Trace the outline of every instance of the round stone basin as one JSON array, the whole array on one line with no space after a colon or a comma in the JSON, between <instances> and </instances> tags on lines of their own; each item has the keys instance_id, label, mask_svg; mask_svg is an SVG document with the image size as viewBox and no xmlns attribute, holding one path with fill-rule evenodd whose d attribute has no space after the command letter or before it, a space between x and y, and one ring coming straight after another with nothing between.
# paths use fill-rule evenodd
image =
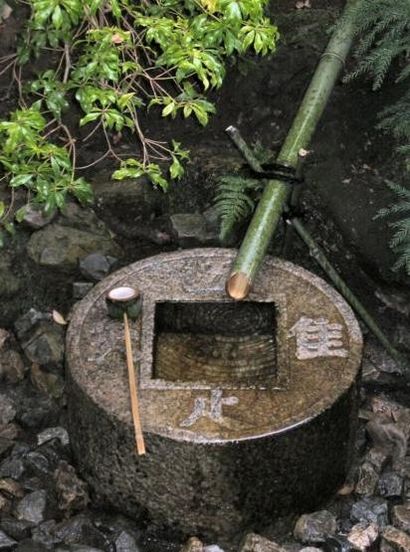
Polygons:
<instances>
[{"instance_id":1,"label":"round stone basin","mask_svg":"<svg viewBox=\"0 0 410 552\"><path fill-rule=\"evenodd\" d=\"M74 309L68 333L69 416L71 439L78 466L100 500L140 520L146 519L180 537L195 535L228 542L247 530L256 530L277 516L316 507L342 484L349 465L356 414L356 380L361 361L362 339L357 322L347 303L322 279L291 263L267 257L246 301L235 304L225 293L225 282L236 252L228 249L197 249L155 256L128 266L101 282ZM131 415L122 321L108 318L105 300L108 291L117 286L130 286L138 289L143 299L141 317L131 323L134 358L137 367L140 410L147 454L137 456Z\"/></svg>"}]
</instances>

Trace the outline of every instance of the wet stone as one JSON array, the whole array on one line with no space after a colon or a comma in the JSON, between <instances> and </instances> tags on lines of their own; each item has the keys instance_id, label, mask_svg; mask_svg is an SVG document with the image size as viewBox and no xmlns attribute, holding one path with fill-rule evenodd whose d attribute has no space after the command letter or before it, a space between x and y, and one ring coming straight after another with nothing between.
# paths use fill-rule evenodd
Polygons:
<instances>
[{"instance_id":1,"label":"wet stone","mask_svg":"<svg viewBox=\"0 0 410 552\"><path fill-rule=\"evenodd\" d=\"M408 552L410 549L410 536L406 533L392 526L387 526L384 530L382 536L380 547L380 552Z\"/></svg>"},{"instance_id":2,"label":"wet stone","mask_svg":"<svg viewBox=\"0 0 410 552\"><path fill-rule=\"evenodd\" d=\"M24 496L24 492L20 483L10 478L0 479L0 491L7 496L13 498L21 498Z\"/></svg>"},{"instance_id":3,"label":"wet stone","mask_svg":"<svg viewBox=\"0 0 410 552\"><path fill-rule=\"evenodd\" d=\"M392 522L395 527L408 533L410 533L410 503L406 503L408 504L395 505L392 510Z\"/></svg>"},{"instance_id":4,"label":"wet stone","mask_svg":"<svg viewBox=\"0 0 410 552\"><path fill-rule=\"evenodd\" d=\"M366 461L361 465L359 470L358 481L356 485L355 490L356 494L364 496L369 496L373 495L379 480L379 475L374 466L370 462Z\"/></svg>"},{"instance_id":5,"label":"wet stone","mask_svg":"<svg viewBox=\"0 0 410 552\"><path fill-rule=\"evenodd\" d=\"M365 457L367 462L371 464L379 474L386 465L388 461L388 456L384 452L379 450L375 448L371 448L367 453Z\"/></svg>"},{"instance_id":6,"label":"wet stone","mask_svg":"<svg viewBox=\"0 0 410 552\"><path fill-rule=\"evenodd\" d=\"M16 508L16 512L18 519L22 519L37 524L41 523L44 519L45 512L47 501L46 493L43 489L38 491L35 491L25 496L19 503Z\"/></svg>"},{"instance_id":7,"label":"wet stone","mask_svg":"<svg viewBox=\"0 0 410 552\"><path fill-rule=\"evenodd\" d=\"M54 533L59 542L63 542L65 544L86 544L93 547L100 548L104 550L109 549L109 543L106 537L92 522L85 514L80 514L58 524L55 529Z\"/></svg>"},{"instance_id":8,"label":"wet stone","mask_svg":"<svg viewBox=\"0 0 410 552\"><path fill-rule=\"evenodd\" d=\"M241 548L240 547L240 552L286 552L284 548L278 544L263 537L259 535L255 534L248 534L245 538Z\"/></svg>"},{"instance_id":9,"label":"wet stone","mask_svg":"<svg viewBox=\"0 0 410 552\"><path fill-rule=\"evenodd\" d=\"M5 457L12 447L13 447L14 443L12 440L8 439L0 438L0 459L1 461Z\"/></svg>"},{"instance_id":10,"label":"wet stone","mask_svg":"<svg viewBox=\"0 0 410 552\"><path fill-rule=\"evenodd\" d=\"M25 458L25 465L30 474L36 475L40 477L44 475L48 475L50 472L50 465L48 460L45 456L38 452L34 451L27 454Z\"/></svg>"},{"instance_id":11,"label":"wet stone","mask_svg":"<svg viewBox=\"0 0 410 552\"><path fill-rule=\"evenodd\" d=\"M351 511L351 517L352 521L374 523L381 527L388 525L388 505L386 501L379 497L366 497L354 504Z\"/></svg>"},{"instance_id":12,"label":"wet stone","mask_svg":"<svg viewBox=\"0 0 410 552\"><path fill-rule=\"evenodd\" d=\"M294 529L294 537L298 540L304 543L309 544L321 543L326 541L326 538L336 533L337 527L336 519L332 513L326 510L322 510L311 514L305 514L300 517L297 522Z\"/></svg>"},{"instance_id":13,"label":"wet stone","mask_svg":"<svg viewBox=\"0 0 410 552\"><path fill-rule=\"evenodd\" d=\"M4 551L5 552L9 551L14 550L18 543L3 531L0 530L0 551Z\"/></svg>"},{"instance_id":14,"label":"wet stone","mask_svg":"<svg viewBox=\"0 0 410 552\"><path fill-rule=\"evenodd\" d=\"M363 523L356 524L351 530L347 536L347 540L351 543L354 549L362 552L366 552L373 544L377 539L379 534L379 530L377 525L373 523L369 524L362 522Z\"/></svg>"},{"instance_id":15,"label":"wet stone","mask_svg":"<svg viewBox=\"0 0 410 552\"><path fill-rule=\"evenodd\" d=\"M23 400L19 407L19 411L17 417L23 427L32 428L38 428L54 424L58 420L59 412L58 406L52 398L42 393L39 393L34 396L29 397Z\"/></svg>"},{"instance_id":16,"label":"wet stone","mask_svg":"<svg viewBox=\"0 0 410 552\"><path fill-rule=\"evenodd\" d=\"M10 512L11 508L11 501L7 499L4 495L0 494L0 511L2 514L8 512Z\"/></svg>"},{"instance_id":17,"label":"wet stone","mask_svg":"<svg viewBox=\"0 0 410 552\"><path fill-rule=\"evenodd\" d=\"M81 274L87 279L96 282L100 281L111 272L118 261L116 258L96 252L91 254L80 260L79 266Z\"/></svg>"},{"instance_id":18,"label":"wet stone","mask_svg":"<svg viewBox=\"0 0 410 552\"><path fill-rule=\"evenodd\" d=\"M401 496L403 489L403 478L399 474L395 472L390 471L382 474L379 481L378 487L380 495L386 497L397 497Z\"/></svg>"},{"instance_id":19,"label":"wet stone","mask_svg":"<svg viewBox=\"0 0 410 552\"><path fill-rule=\"evenodd\" d=\"M58 439L62 446L69 446L69 436L67 431L65 428L57 426L58 427L53 427L47 428L41 432L37 436L37 444L40 446L54 439Z\"/></svg>"},{"instance_id":20,"label":"wet stone","mask_svg":"<svg viewBox=\"0 0 410 552\"><path fill-rule=\"evenodd\" d=\"M53 547L53 545L61 542L54 536L54 531L56 524L55 520L49 520L42 523L33 529L32 534L32 538L35 542L40 543L49 548Z\"/></svg>"}]
</instances>

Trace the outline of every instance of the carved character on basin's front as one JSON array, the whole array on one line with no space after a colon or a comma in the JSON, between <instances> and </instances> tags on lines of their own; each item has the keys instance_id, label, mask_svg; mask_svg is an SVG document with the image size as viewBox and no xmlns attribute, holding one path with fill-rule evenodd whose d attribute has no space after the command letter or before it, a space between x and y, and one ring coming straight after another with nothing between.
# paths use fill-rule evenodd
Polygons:
<instances>
[{"instance_id":1,"label":"carved character on basin's front","mask_svg":"<svg viewBox=\"0 0 410 552\"><path fill-rule=\"evenodd\" d=\"M201 418L205 417L215 422L220 423L223 421L223 405L234 405L239 402L237 397L233 396L223 398L223 391L219 389L212 390L210 399L203 397L199 397L195 398L194 408L190 415L180 423L180 427L191 427Z\"/></svg>"},{"instance_id":2,"label":"carved character on basin's front","mask_svg":"<svg viewBox=\"0 0 410 552\"><path fill-rule=\"evenodd\" d=\"M322 357L348 357L348 352L343 346L343 325L338 323L330 323L328 319L322 317L314 319L303 315L294 326L290 329L289 336L296 338L296 357L300 360L304 360Z\"/></svg>"}]
</instances>

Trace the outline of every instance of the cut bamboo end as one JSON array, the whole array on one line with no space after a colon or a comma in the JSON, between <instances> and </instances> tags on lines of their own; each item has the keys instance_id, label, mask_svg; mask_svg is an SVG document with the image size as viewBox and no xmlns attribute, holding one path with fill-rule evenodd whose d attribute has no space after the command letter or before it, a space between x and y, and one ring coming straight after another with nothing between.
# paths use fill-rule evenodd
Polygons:
<instances>
[{"instance_id":1,"label":"cut bamboo end","mask_svg":"<svg viewBox=\"0 0 410 552\"><path fill-rule=\"evenodd\" d=\"M226 286L226 291L229 296L235 300L241 300L245 299L248 295L251 287L250 280L246 274L241 272L231 274L231 275L227 281Z\"/></svg>"}]
</instances>

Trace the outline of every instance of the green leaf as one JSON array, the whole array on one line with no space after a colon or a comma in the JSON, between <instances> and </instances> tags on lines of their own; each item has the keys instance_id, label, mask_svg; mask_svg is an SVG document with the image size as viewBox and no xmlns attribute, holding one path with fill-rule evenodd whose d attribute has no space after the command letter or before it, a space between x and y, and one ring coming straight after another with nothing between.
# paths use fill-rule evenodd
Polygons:
<instances>
[{"instance_id":1,"label":"green leaf","mask_svg":"<svg viewBox=\"0 0 410 552\"><path fill-rule=\"evenodd\" d=\"M27 211L27 205L24 205L24 206L20 208L16 211L15 216L16 221L20 223L21 222L24 220L25 215Z\"/></svg>"},{"instance_id":2,"label":"green leaf","mask_svg":"<svg viewBox=\"0 0 410 552\"><path fill-rule=\"evenodd\" d=\"M5 212L6 208L5 203L2 201L0 201L0 218L2 218Z\"/></svg>"}]
</instances>

